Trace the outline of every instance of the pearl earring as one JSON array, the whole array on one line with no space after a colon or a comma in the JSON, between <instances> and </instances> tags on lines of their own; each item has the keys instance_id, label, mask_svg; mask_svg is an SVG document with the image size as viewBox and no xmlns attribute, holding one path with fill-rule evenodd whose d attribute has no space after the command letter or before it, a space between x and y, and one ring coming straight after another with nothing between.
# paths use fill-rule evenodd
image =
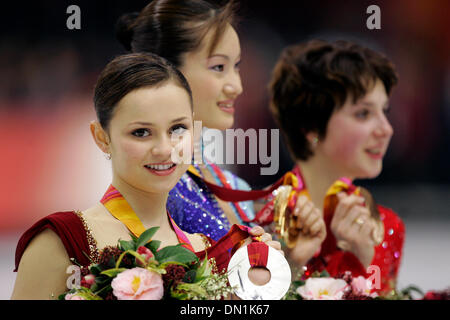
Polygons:
<instances>
[{"instance_id":1,"label":"pearl earring","mask_svg":"<svg viewBox=\"0 0 450 320\"><path fill-rule=\"evenodd\" d=\"M107 160L111 160L111 154L109 153L105 153L105 157Z\"/></svg>"}]
</instances>

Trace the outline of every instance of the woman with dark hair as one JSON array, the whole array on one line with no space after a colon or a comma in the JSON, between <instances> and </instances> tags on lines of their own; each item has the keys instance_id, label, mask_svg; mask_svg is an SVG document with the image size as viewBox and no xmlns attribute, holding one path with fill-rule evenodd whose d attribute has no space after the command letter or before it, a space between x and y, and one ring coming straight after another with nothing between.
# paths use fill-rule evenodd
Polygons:
<instances>
[{"instance_id":1,"label":"woman with dark hair","mask_svg":"<svg viewBox=\"0 0 450 320\"><path fill-rule=\"evenodd\" d=\"M307 266L307 273L326 269L332 277L347 271L352 271L354 276L371 274L370 270L376 269L376 276L382 276L378 290L385 293L394 288L401 257L405 230L402 221L392 210L376 204L367 190L353 186L352 181L359 178L375 178L382 171L382 161L392 136L393 130L386 116L389 109L389 98L392 88L397 82L397 76L393 65L386 57L369 49L347 41L328 42L314 40L291 46L283 51L274 69L270 85L271 101L271 110L283 133L296 164L291 173L297 201L284 213L289 215L290 234L294 240L288 256L297 266Z\"/></svg>"},{"instance_id":2,"label":"woman with dark hair","mask_svg":"<svg viewBox=\"0 0 450 320\"><path fill-rule=\"evenodd\" d=\"M202 127L223 130L232 127L234 120L234 107L236 98L243 92L239 72L239 66L241 54L239 39L234 27L235 17L234 12L235 3L231 1L224 5L216 4L211 1L201 0L153 0L139 13L126 14L119 19L116 29L117 36L126 49L135 52L149 52L157 54L169 60L184 74L192 89L194 105L194 120L202 121ZM250 190L249 184L230 172L221 168L205 159L203 164L195 163L169 194L168 208L174 219L183 230L190 232L201 232L217 240L227 232L232 224L236 223L249 225L254 218L254 210L252 201L236 202L225 202L215 196L204 181L230 189Z\"/></svg>"},{"instance_id":3,"label":"woman with dark hair","mask_svg":"<svg viewBox=\"0 0 450 320\"><path fill-rule=\"evenodd\" d=\"M98 262L100 250L117 245L119 239L130 240L132 234L137 237L148 228L155 226L159 227L154 237L160 241L162 246L175 245L179 243L202 258L207 254L208 259L213 259L219 272L227 267L229 259L229 246L218 243L201 234L191 234L182 231L170 217L166 209L168 194L189 166L182 161L174 162L172 154L175 147L184 140L192 151L193 122L191 90L184 76L166 60L156 55L139 53L120 56L111 61L101 73L95 88L94 102L98 120L91 122L90 129L96 145L111 159L113 176L111 184L99 204L82 211L70 211L54 213L38 221L21 236L16 251L16 269L18 273L12 299L51 299L66 291L67 267L75 263L84 267ZM228 236L235 246L248 237L247 230L254 236L261 236L261 240L279 249L279 243L271 241L271 237L258 227L249 230L234 227ZM254 282L266 279L268 275L260 271L252 271Z\"/></svg>"}]
</instances>

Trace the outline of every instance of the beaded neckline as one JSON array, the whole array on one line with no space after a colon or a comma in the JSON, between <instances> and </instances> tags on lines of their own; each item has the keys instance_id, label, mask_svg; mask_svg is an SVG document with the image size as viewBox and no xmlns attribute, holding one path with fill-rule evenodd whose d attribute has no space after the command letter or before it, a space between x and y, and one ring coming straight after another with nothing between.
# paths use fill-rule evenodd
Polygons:
<instances>
[{"instance_id":1,"label":"beaded neckline","mask_svg":"<svg viewBox=\"0 0 450 320\"><path fill-rule=\"evenodd\" d=\"M79 210L75 210L74 213L78 216L82 223L86 233L86 237L88 242L89 248L89 258L92 263L98 263L100 255L98 247L97 242L94 237L93 238L92 232L85 219L82 212Z\"/></svg>"}]
</instances>

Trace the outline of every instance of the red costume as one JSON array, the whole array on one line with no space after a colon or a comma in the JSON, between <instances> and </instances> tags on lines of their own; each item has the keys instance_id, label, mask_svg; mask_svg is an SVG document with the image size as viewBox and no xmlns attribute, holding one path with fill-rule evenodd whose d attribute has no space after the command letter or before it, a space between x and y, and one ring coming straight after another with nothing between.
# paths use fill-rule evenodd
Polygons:
<instances>
[{"instance_id":1,"label":"red costume","mask_svg":"<svg viewBox=\"0 0 450 320\"><path fill-rule=\"evenodd\" d=\"M401 219L392 210L382 206L378 205L377 206L384 229L384 238L382 242L374 248L375 251L371 266L378 266L380 270L380 280L379 287L372 290L383 295L396 288L396 280L401 259L405 233L405 227ZM307 264L306 276L315 271L321 271L325 270L329 273L331 277L337 277L348 271L352 272L353 277L362 276L368 278L375 274L370 269L366 270L357 257L350 252L344 251L337 247L335 238L330 227L334 213L334 209L324 207L324 220L327 230L327 234L326 238L322 244L319 255L312 258ZM300 169L297 165L292 171L302 183L299 189L305 190L306 186L301 175ZM353 184L350 189L356 188Z\"/></svg>"},{"instance_id":2,"label":"red costume","mask_svg":"<svg viewBox=\"0 0 450 320\"><path fill-rule=\"evenodd\" d=\"M71 211L65 212L57 212L43 218L37 222L22 235L17 245L15 257L15 271L17 271L23 254L27 247L34 237L47 228L53 230L60 238L70 259L83 266L88 266L92 263L97 263L99 255L96 243L89 230L81 214ZM226 270L231 256L231 249L239 245L241 241L245 239L249 236L247 227L233 225L229 233L216 242L208 237L208 240L211 245L203 251L195 252L197 256L202 260L207 252L208 259L214 258L218 271Z\"/></svg>"},{"instance_id":3,"label":"red costume","mask_svg":"<svg viewBox=\"0 0 450 320\"><path fill-rule=\"evenodd\" d=\"M384 238L380 245L375 247L375 253L371 265L378 266L380 269L381 288L373 290L383 295L396 288L396 280L401 259L405 233L405 228L403 223L399 217L390 209L377 205L378 209L380 213L380 217L384 225ZM374 273L367 273L364 267L356 256L349 252L343 251L336 246L336 240L330 229L332 215L325 218L327 230L327 236L322 245L320 253L317 257L312 258L307 265L307 270L308 274L315 271L321 271L325 269L332 277L336 277L347 271L351 271L354 277L360 276L369 277Z\"/></svg>"}]
</instances>

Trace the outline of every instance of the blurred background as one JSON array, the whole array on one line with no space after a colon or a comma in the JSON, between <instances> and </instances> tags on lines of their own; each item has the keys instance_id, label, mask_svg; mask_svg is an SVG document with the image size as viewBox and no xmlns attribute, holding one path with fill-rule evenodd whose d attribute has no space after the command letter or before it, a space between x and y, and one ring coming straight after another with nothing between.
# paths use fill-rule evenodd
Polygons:
<instances>
[{"instance_id":1,"label":"blurred background","mask_svg":"<svg viewBox=\"0 0 450 320\"><path fill-rule=\"evenodd\" d=\"M401 289L413 283L424 290L443 289L450 286L450 172L450 21L450 2L446 0L348 1L319 0L313 1L241 1L239 32L241 38L242 56L241 73L244 91L237 104L235 128L277 128L268 110L267 86L272 68L284 46L315 38L327 40L347 39L363 44L386 54L397 67L400 80L392 95L390 118L395 132L385 160L383 173L372 181L357 181L372 191L377 202L395 210L405 222L407 233L398 285ZM110 164L94 144L89 131L89 122L95 118L92 100L93 87L99 72L115 56L125 52L114 36L114 24L121 14L142 9L149 1L74 1L3 2L0 17L0 299L9 299L16 275L13 271L15 246L21 234L38 219L53 212L88 208L100 199L111 179ZM258 189L274 182L293 165L284 145L281 141L279 174L272 176L260 176L260 165L237 165L229 168ZM67 6L77 4L81 10L81 30L69 30L66 26ZM368 30L366 8L374 3L381 8L381 30Z\"/></svg>"}]
</instances>

